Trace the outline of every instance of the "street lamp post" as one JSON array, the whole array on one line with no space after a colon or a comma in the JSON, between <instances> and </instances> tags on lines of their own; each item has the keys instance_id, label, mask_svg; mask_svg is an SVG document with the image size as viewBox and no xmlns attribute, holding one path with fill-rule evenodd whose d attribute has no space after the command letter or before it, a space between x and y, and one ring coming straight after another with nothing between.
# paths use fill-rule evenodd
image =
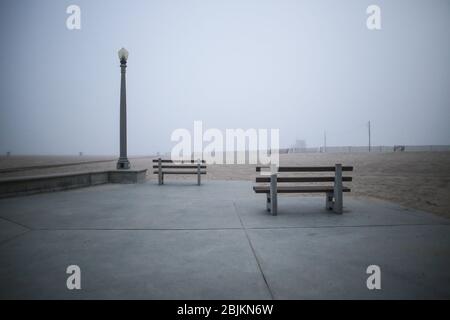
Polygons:
<instances>
[{"instance_id":1,"label":"street lamp post","mask_svg":"<svg viewBox=\"0 0 450 320\"><path fill-rule=\"evenodd\" d=\"M130 163L127 157L127 130L126 107L126 71L128 55L128 51L124 48L121 48L118 53L120 61L121 73L121 78L120 101L120 155L119 159L117 163L117 169L130 169Z\"/></svg>"}]
</instances>

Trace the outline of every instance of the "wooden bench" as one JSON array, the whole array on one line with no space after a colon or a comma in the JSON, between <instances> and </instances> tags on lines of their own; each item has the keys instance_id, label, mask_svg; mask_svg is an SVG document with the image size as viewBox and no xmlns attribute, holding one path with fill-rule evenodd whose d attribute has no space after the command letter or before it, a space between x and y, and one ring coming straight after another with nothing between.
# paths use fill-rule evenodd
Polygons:
<instances>
[{"instance_id":1,"label":"wooden bench","mask_svg":"<svg viewBox=\"0 0 450 320\"><path fill-rule=\"evenodd\" d=\"M206 174L206 166L204 160L194 160L180 161L164 160L160 158L158 159L154 159L153 162L158 164L152 166L155 170L154 169L153 173L158 175L158 184L160 185L164 184L164 175L170 174L187 175L197 175L197 184L200 185L201 183L201 175Z\"/></svg>"},{"instance_id":2,"label":"wooden bench","mask_svg":"<svg viewBox=\"0 0 450 320\"><path fill-rule=\"evenodd\" d=\"M349 172L353 171L353 166L343 166L339 163L334 166L306 167L279 167L277 173L270 173L266 176L262 176L256 177L256 184L253 188L256 193L266 193L266 209L274 215L277 215L277 195L281 193L326 193L326 199L325 205L327 210L332 210L337 213L342 214L343 206L343 192L351 192L350 188L343 186L343 182L348 182L352 181L352 177L348 176L342 177L342 171ZM305 173L327 172L334 172L334 176L282 176L278 173ZM289 185L289 183L316 183L313 185ZM256 167L256 172L262 172L261 169L266 167ZM258 184L263 182L264 185ZM323 184L328 182L328 185Z\"/></svg>"}]
</instances>

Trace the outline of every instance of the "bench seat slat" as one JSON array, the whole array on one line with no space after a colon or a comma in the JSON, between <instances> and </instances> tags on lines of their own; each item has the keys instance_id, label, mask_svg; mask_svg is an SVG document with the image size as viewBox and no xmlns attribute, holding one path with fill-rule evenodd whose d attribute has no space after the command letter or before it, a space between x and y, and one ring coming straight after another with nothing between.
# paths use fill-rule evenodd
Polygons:
<instances>
[{"instance_id":1,"label":"bench seat slat","mask_svg":"<svg viewBox=\"0 0 450 320\"><path fill-rule=\"evenodd\" d=\"M168 169L197 169L197 165L185 165L181 164L179 165L161 165L162 170L163 169L167 168ZM206 169L206 166L204 165L200 165L201 170L202 169ZM153 165L153 168L159 168L159 166L157 165Z\"/></svg>"},{"instance_id":2,"label":"bench seat slat","mask_svg":"<svg viewBox=\"0 0 450 320\"><path fill-rule=\"evenodd\" d=\"M165 159L161 159L161 162L164 163L197 163L197 160L183 160L176 161ZM153 159L153 163L154 162L158 163L160 161L157 159ZM207 162L205 160L201 160L202 164L203 163Z\"/></svg>"},{"instance_id":3,"label":"bench seat slat","mask_svg":"<svg viewBox=\"0 0 450 320\"><path fill-rule=\"evenodd\" d=\"M336 167L332 166L319 166L315 167L297 166L291 166L287 167L278 167L278 172L334 172ZM342 171L353 171L353 166L342 166ZM256 172L260 172L262 168L265 169L270 169L267 167L256 166Z\"/></svg>"},{"instance_id":4,"label":"bench seat slat","mask_svg":"<svg viewBox=\"0 0 450 320\"><path fill-rule=\"evenodd\" d=\"M277 189L277 193L320 193L333 192L333 186L278 186ZM256 193L270 193L270 187L268 186L254 186L253 188ZM350 188L346 187L343 187L343 192L351 192Z\"/></svg>"},{"instance_id":5,"label":"bench seat slat","mask_svg":"<svg viewBox=\"0 0 450 320\"><path fill-rule=\"evenodd\" d=\"M164 175L169 174L197 174L197 171L162 171L162 172ZM200 174L206 174L206 172L204 171L200 171ZM160 172L156 171L153 171L154 174L158 174Z\"/></svg>"},{"instance_id":6,"label":"bench seat slat","mask_svg":"<svg viewBox=\"0 0 450 320\"><path fill-rule=\"evenodd\" d=\"M297 183L306 182L332 182L336 181L334 176L330 177L277 177L277 182L299 182ZM269 183L270 181L270 177L256 177L256 183ZM352 181L352 177L344 177L343 176L342 181L346 181L348 182Z\"/></svg>"}]
</instances>

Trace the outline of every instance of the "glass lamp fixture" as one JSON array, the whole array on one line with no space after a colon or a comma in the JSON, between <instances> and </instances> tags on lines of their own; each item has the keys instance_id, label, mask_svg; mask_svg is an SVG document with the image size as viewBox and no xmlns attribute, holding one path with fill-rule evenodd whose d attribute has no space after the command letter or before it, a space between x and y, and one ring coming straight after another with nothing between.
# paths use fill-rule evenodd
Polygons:
<instances>
[{"instance_id":1,"label":"glass lamp fixture","mask_svg":"<svg viewBox=\"0 0 450 320\"><path fill-rule=\"evenodd\" d=\"M121 48L118 52L118 54L120 61L125 61L125 63L128 59L128 55L129 55L128 51L124 48Z\"/></svg>"}]
</instances>

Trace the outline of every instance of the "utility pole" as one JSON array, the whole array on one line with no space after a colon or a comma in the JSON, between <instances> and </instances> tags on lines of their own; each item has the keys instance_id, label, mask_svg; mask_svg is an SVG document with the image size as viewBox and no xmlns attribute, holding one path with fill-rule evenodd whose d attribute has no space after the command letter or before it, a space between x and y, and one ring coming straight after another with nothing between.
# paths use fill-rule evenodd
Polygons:
<instances>
[{"instance_id":1,"label":"utility pole","mask_svg":"<svg viewBox=\"0 0 450 320\"><path fill-rule=\"evenodd\" d=\"M369 146L368 144L369 148L369 152L371 152L371 123L372 122L368 121L368 136Z\"/></svg>"},{"instance_id":2,"label":"utility pole","mask_svg":"<svg viewBox=\"0 0 450 320\"><path fill-rule=\"evenodd\" d=\"M324 145L323 152L326 152L326 131L324 131Z\"/></svg>"}]
</instances>

